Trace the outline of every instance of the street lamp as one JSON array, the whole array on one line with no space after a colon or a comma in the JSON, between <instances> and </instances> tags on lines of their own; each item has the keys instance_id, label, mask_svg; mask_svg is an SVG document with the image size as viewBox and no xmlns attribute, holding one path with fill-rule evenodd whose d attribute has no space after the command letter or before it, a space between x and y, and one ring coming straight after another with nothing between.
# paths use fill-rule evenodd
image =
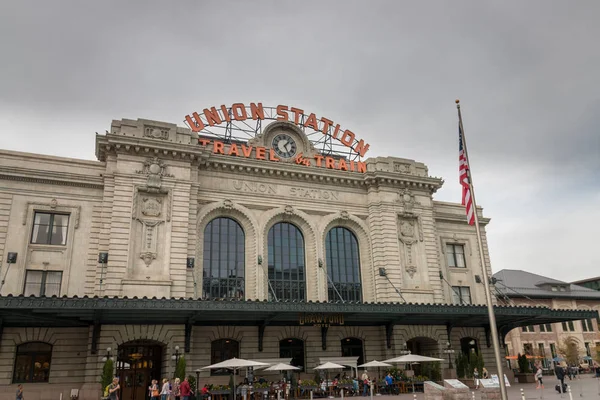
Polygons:
<instances>
[{"instance_id":1,"label":"street lamp","mask_svg":"<svg viewBox=\"0 0 600 400\"><path fill-rule=\"evenodd\" d=\"M448 355L449 365L449 369L453 369L453 365L451 360L451 356L455 353L455 350L451 348L451 343L449 342L447 342L447 348L443 350L444 353Z\"/></svg>"},{"instance_id":2,"label":"street lamp","mask_svg":"<svg viewBox=\"0 0 600 400\"><path fill-rule=\"evenodd\" d=\"M411 351L407 349L407 344L408 343L404 342L402 344L403 349L399 351L401 355L406 355L411 354Z\"/></svg>"},{"instance_id":3,"label":"street lamp","mask_svg":"<svg viewBox=\"0 0 600 400\"><path fill-rule=\"evenodd\" d=\"M199 376L201 371L200 369L197 369L195 370L196 374L196 397L198 400L199 390L199 384L200 384L199 380Z\"/></svg>"},{"instance_id":4,"label":"street lamp","mask_svg":"<svg viewBox=\"0 0 600 400\"><path fill-rule=\"evenodd\" d=\"M176 365L177 364L180 356L179 349L180 349L179 346L175 346L175 353L173 353L171 359L175 361Z\"/></svg>"},{"instance_id":5,"label":"street lamp","mask_svg":"<svg viewBox=\"0 0 600 400\"><path fill-rule=\"evenodd\" d=\"M109 347L106 349L107 355L101 359L103 360L101 361L105 362L109 359L112 359L111 352L112 351L111 347Z\"/></svg>"}]
</instances>

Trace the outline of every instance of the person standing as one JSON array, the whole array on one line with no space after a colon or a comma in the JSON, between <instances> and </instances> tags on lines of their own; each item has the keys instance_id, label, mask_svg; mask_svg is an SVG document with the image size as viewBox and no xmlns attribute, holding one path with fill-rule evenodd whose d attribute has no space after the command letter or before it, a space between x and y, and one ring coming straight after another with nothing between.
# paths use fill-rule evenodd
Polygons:
<instances>
[{"instance_id":1,"label":"person standing","mask_svg":"<svg viewBox=\"0 0 600 400\"><path fill-rule=\"evenodd\" d=\"M19 384L17 387L16 396L16 400L22 400L24 399L23 394L23 388L22 384Z\"/></svg>"},{"instance_id":2,"label":"person standing","mask_svg":"<svg viewBox=\"0 0 600 400\"><path fill-rule=\"evenodd\" d=\"M118 392L120 389L119 381L118 378L113 378L112 382L109 386L108 394L110 395L107 397L111 400L117 400L119 399Z\"/></svg>"},{"instance_id":3,"label":"person standing","mask_svg":"<svg viewBox=\"0 0 600 400\"><path fill-rule=\"evenodd\" d=\"M170 394L170 385L168 379L164 378L163 381L162 389L160 393L161 397L161 400L168 400L168 398Z\"/></svg>"},{"instance_id":4,"label":"person standing","mask_svg":"<svg viewBox=\"0 0 600 400\"><path fill-rule=\"evenodd\" d=\"M176 378L174 381L172 391L172 395L175 399L176 400L180 400L180 378Z\"/></svg>"},{"instance_id":5,"label":"person standing","mask_svg":"<svg viewBox=\"0 0 600 400\"><path fill-rule=\"evenodd\" d=\"M367 393L369 389L370 382L367 370L365 370L362 375L361 379L363 383L363 396L367 396Z\"/></svg>"},{"instance_id":6,"label":"person standing","mask_svg":"<svg viewBox=\"0 0 600 400\"><path fill-rule=\"evenodd\" d=\"M564 384L565 372L563 368L563 367L558 364L557 364L555 368L555 374L560 383L560 388L559 392L562 393L564 393Z\"/></svg>"},{"instance_id":7,"label":"person standing","mask_svg":"<svg viewBox=\"0 0 600 400\"><path fill-rule=\"evenodd\" d=\"M536 382L537 384L536 389L542 389L544 388L543 383L543 373L541 365L540 366L538 363L537 368L535 375Z\"/></svg>"},{"instance_id":8,"label":"person standing","mask_svg":"<svg viewBox=\"0 0 600 400\"><path fill-rule=\"evenodd\" d=\"M190 386L188 377L186 377L180 386L180 395L183 399L181 400L189 400L189 399L191 395L191 386ZM198 385L199 383L200 382L195 383Z\"/></svg>"},{"instance_id":9,"label":"person standing","mask_svg":"<svg viewBox=\"0 0 600 400\"><path fill-rule=\"evenodd\" d=\"M479 385L479 373L477 368L474 368L473 372L473 376L475 389L478 389Z\"/></svg>"}]
</instances>

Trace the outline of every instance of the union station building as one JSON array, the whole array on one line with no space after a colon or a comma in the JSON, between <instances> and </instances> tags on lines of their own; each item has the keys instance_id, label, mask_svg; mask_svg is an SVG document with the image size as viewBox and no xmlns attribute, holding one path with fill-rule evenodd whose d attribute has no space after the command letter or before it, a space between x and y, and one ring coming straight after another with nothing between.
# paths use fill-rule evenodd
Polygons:
<instances>
[{"instance_id":1,"label":"union station building","mask_svg":"<svg viewBox=\"0 0 600 400\"><path fill-rule=\"evenodd\" d=\"M386 360L404 351L447 359L443 350L482 352L488 370L495 371L475 229L467 224L463 205L433 200L444 180L429 175L426 164L399 157L374 157L362 161L327 151L298 122L272 121L246 141L207 135L172 123L128 119L113 121L108 132L95 135L97 162L0 150L0 399L13 398L17 383L23 383L27 400L67 397L77 388L81 399L100 399L100 379L104 357L115 357L115 372L121 379L123 400L145 399L149 380L174 376L173 354L186 359L188 376L197 369L232 357L259 360L284 360L300 367L307 378L315 376L313 370L323 359L336 360L350 367L375 359ZM495 310L501 342L512 328L595 318L596 312L517 306L497 306ZM487 274L492 275L484 232L489 220L478 209L483 230ZM200 372L201 383L226 381L226 377ZM142 355L132 362L131 354Z\"/></svg>"}]
</instances>

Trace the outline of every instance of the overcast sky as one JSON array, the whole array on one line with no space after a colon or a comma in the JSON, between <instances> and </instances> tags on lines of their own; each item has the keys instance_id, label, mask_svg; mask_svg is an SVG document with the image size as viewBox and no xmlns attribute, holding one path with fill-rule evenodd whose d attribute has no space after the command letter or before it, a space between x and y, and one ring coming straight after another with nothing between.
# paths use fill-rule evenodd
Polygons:
<instances>
[{"instance_id":1,"label":"overcast sky","mask_svg":"<svg viewBox=\"0 0 600 400\"><path fill-rule=\"evenodd\" d=\"M439 200L460 202L457 166L457 118L454 100L460 97L478 203L492 220L488 230L493 269L521 269L564 280L573 280L600 275L600 23L600 1L585 1L364 1L33 1L13 0L0 3L0 148L94 160L94 132L109 129L112 120L145 118L181 124L186 114L213 105L256 102L266 105L289 104L334 120L370 143L369 156L399 156L427 163L431 175L445 178L445 186L434 196Z\"/></svg>"}]
</instances>

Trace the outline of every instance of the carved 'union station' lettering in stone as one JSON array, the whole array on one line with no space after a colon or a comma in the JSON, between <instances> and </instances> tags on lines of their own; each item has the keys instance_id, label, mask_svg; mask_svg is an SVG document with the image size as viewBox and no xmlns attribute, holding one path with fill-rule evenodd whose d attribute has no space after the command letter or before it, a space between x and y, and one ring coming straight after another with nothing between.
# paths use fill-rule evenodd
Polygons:
<instances>
[{"instance_id":1,"label":"carved 'union station' lettering in stone","mask_svg":"<svg viewBox=\"0 0 600 400\"><path fill-rule=\"evenodd\" d=\"M291 187L289 192L291 196L305 199L322 200L339 200L339 195L337 191L325 190L311 189Z\"/></svg>"},{"instance_id":2,"label":"carved 'union station' lettering in stone","mask_svg":"<svg viewBox=\"0 0 600 400\"><path fill-rule=\"evenodd\" d=\"M273 194L277 194L277 187L276 185L260 183L256 182L250 182L239 180L232 180L233 187L237 190L240 191L255 193Z\"/></svg>"}]
</instances>

